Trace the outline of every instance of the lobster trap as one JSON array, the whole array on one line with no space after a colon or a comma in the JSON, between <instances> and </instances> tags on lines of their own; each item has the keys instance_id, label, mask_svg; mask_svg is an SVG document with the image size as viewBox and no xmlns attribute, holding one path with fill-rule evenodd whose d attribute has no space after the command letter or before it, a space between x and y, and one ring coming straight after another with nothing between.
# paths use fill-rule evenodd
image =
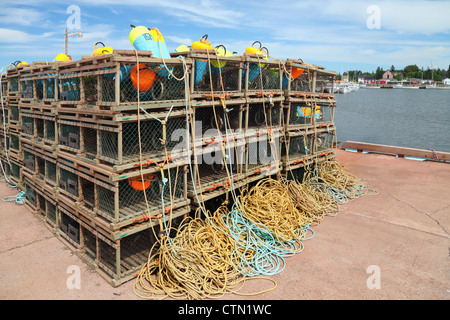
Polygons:
<instances>
[{"instance_id":1,"label":"lobster trap","mask_svg":"<svg viewBox=\"0 0 450 320\"><path fill-rule=\"evenodd\" d=\"M314 143L314 149L318 156L327 155L334 152L333 151L336 133L336 129L333 125L329 127L324 127L317 129L316 130L315 138Z\"/></svg>"},{"instance_id":2,"label":"lobster trap","mask_svg":"<svg viewBox=\"0 0 450 320\"><path fill-rule=\"evenodd\" d=\"M216 141L225 141L240 135L243 131L243 120L244 116L243 111L243 104L228 103L224 105L218 103L214 104L202 103L193 106L193 121L190 126L193 133L193 140L196 146L201 145L210 144Z\"/></svg>"},{"instance_id":3,"label":"lobster trap","mask_svg":"<svg viewBox=\"0 0 450 320\"><path fill-rule=\"evenodd\" d=\"M163 167L157 166L144 167L142 171L138 170L121 173L121 175L112 175L108 172L88 166L74 157L60 156L57 163L58 171L58 193L76 204L85 214L94 217L99 216L110 223L112 229L117 229L123 226L144 221L148 215L158 215L164 211L185 206L189 203L186 196L186 181L187 171L185 165L168 164Z\"/></svg>"},{"instance_id":4,"label":"lobster trap","mask_svg":"<svg viewBox=\"0 0 450 320\"><path fill-rule=\"evenodd\" d=\"M34 142L24 141L22 151L23 149L23 158L22 162L24 171L29 173L33 178L41 184L49 186L52 188L56 186L57 176L57 166L56 168L57 158L54 150L47 146L44 146Z\"/></svg>"},{"instance_id":5,"label":"lobster trap","mask_svg":"<svg viewBox=\"0 0 450 320\"><path fill-rule=\"evenodd\" d=\"M315 122L315 117L317 117L315 106L313 100L308 100L304 101L302 100L299 102L295 102L297 101L290 102L288 106L285 110L287 114L286 117L286 123L285 127L288 131L307 128L313 126Z\"/></svg>"},{"instance_id":6,"label":"lobster trap","mask_svg":"<svg viewBox=\"0 0 450 320\"><path fill-rule=\"evenodd\" d=\"M301 132L290 133L285 136L281 148L281 157L284 165L288 166L292 164L305 163L314 156L314 133L307 133L307 131L299 131Z\"/></svg>"},{"instance_id":7,"label":"lobster trap","mask_svg":"<svg viewBox=\"0 0 450 320\"><path fill-rule=\"evenodd\" d=\"M136 168L141 159L151 161L159 162L170 159L182 162L187 148L186 119L186 111L173 109L168 112L155 112L136 115L95 116L78 113L58 113L58 150L71 153L88 163L106 165L115 172Z\"/></svg>"},{"instance_id":8,"label":"lobster trap","mask_svg":"<svg viewBox=\"0 0 450 320\"><path fill-rule=\"evenodd\" d=\"M182 106L185 98L185 83L188 79L185 62L179 59L164 59L152 57L151 53L142 51L135 52L131 51L115 50L113 54L91 57L85 57L80 61L72 63L68 62L59 67L59 84L60 90L59 105L69 108L106 110L114 112L126 110L136 110L136 105L139 101L144 109L150 108L156 104L159 109L164 102L169 106L177 102Z\"/></svg>"},{"instance_id":9,"label":"lobster trap","mask_svg":"<svg viewBox=\"0 0 450 320\"><path fill-rule=\"evenodd\" d=\"M269 133L265 133L252 137L248 138L248 141L246 145L246 155L244 169L245 176L251 176L258 175L265 176L277 174L281 166L281 161L280 138L279 133L275 132Z\"/></svg>"},{"instance_id":10,"label":"lobster trap","mask_svg":"<svg viewBox=\"0 0 450 320\"><path fill-rule=\"evenodd\" d=\"M332 95L334 94L334 90L336 78L336 73L320 69L316 71L315 76L315 88L314 92L317 93L324 95Z\"/></svg>"},{"instance_id":11,"label":"lobster trap","mask_svg":"<svg viewBox=\"0 0 450 320\"><path fill-rule=\"evenodd\" d=\"M282 86L283 88L289 95L293 93L310 93L314 91L313 86L314 76L313 78L314 70L311 65L304 64L302 60L287 59L285 62L285 71L283 75Z\"/></svg>"},{"instance_id":12,"label":"lobster trap","mask_svg":"<svg viewBox=\"0 0 450 320\"><path fill-rule=\"evenodd\" d=\"M245 162L245 139L237 141L230 141L221 143L215 142L203 148L194 149L193 161L191 165L191 171L188 177L188 194L194 203L198 204L216 197L245 184L243 180L245 176L243 171Z\"/></svg>"},{"instance_id":13,"label":"lobster trap","mask_svg":"<svg viewBox=\"0 0 450 320\"><path fill-rule=\"evenodd\" d=\"M246 135L250 135L250 131L255 131L264 130L266 131L274 129L281 130L283 126L283 107L282 102L270 103L264 102L262 103L249 103L246 105L245 120L245 129Z\"/></svg>"},{"instance_id":14,"label":"lobster trap","mask_svg":"<svg viewBox=\"0 0 450 320\"><path fill-rule=\"evenodd\" d=\"M8 130L7 134L9 137L9 147L8 152L9 156L18 159L20 158L22 151L22 147L21 134L20 129L18 129L14 127L9 127Z\"/></svg>"},{"instance_id":15,"label":"lobster trap","mask_svg":"<svg viewBox=\"0 0 450 320\"><path fill-rule=\"evenodd\" d=\"M2 73L1 75L0 73L0 80L1 84L0 89L1 96L3 99L3 104L4 102L5 104L8 91L8 86L7 75L6 73Z\"/></svg>"},{"instance_id":16,"label":"lobster trap","mask_svg":"<svg viewBox=\"0 0 450 320\"><path fill-rule=\"evenodd\" d=\"M283 80L283 66L281 61L268 61L263 59L257 55L251 54L244 54L243 58L244 62L243 79L243 83L242 87L247 96L253 96L261 92L269 91L275 94L281 94L283 90L282 84Z\"/></svg>"},{"instance_id":17,"label":"lobster trap","mask_svg":"<svg viewBox=\"0 0 450 320\"><path fill-rule=\"evenodd\" d=\"M53 189L49 186L40 182L41 181L37 180L25 171L24 174L24 188L26 191L25 204L27 204L41 221L45 223L47 227L52 230L57 227L58 223L58 205Z\"/></svg>"},{"instance_id":18,"label":"lobster trap","mask_svg":"<svg viewBox=\"0 0 450 320\"><path fill-rule=\"evenodd\" d=\"M19 125L20 119L20 112L19 107L18 105L10 104L9 107L9 121L8 123L14 126L15 126Z\"/></svg>"},{"instance_id":19,"label":"lobster trap","mask_svg":"<svg viewBox=\"0 0 450 320\"><path fill-rule=\"evenodd\" d=\"M157 223L153 226L148 225L135 227L126 228L115 234L111 234L106 230L92 224L81 215L75 209L65 202L60 202L58 207L59 219L59 227L57 232L60 236L59 238L79 257L114 287L118 286L134 277L148 260L150 251L155 243L157 237L161 234L166 234L165 226L171 225L177 228L183 218L189 211L189 207L174 210L171 216L167 214L163 224Z\"/></svg>"},{"instance_id":20,"label":"lobster trap","mask_svg":"<svg viewBox=\"0 0 450 320\"><path fill-rule=\"evenodd\" d=\"M29 141L34 141L43 145L46 145L54 147L57 143L57 128L56 117L51 108L44 108L36 107L33 105L20 104L19 106L22 135L23 138Z\"/></svg>"},{"instance_id":21,"label":"lobster trap","mask_svg":"<svg viewBox=\"0 0 450 320\"><path fill-rule=\"evenodd\" d=\"M7 84L7 94L8 100L9 102L13 101L18 103L19 99L20 87L19 81L20 77L19 71L24 67L15 67L7 70L7 76L6 74Z\"/></svg>"},{"instance_id":22,"label":"lobster trap","mask_svg":"<svg viewBox=\"0 0 450 320\"><path fill-rule=\"evenodd\" d=\"M320 127L323 126L328 126L333 125L334 121L334 111L336 106L334 100L333 102L330 97L330 101L317 101L315 104L316 113L315 124Z\"/></svg>"},{"instance_id":23,"label":"lobster trap","mask_svg":"<svg viewBox=\"0 0 450 320\"><path fill-rule=\"evenodd\" d=\"M191 60L190 69L190 80L189 85L190 91L190 95L193 99L207 97L213 93L221 94L225 93L229 96L240 97L242 93L242 64L241 57L237 56L226 57L218 55L216 50L200 49L192 49L187 52L173 53L172 56L182 56Z\"/></svg>"}]
</instances>

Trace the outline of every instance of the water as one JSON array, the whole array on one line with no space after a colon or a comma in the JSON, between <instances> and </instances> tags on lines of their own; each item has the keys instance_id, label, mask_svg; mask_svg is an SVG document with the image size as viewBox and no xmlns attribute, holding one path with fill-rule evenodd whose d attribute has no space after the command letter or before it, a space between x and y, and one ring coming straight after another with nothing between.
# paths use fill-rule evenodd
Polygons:
<instances>
[{"instance_id":1,"label":"water","mask_svg":"<svg viewBox=\"0 0 450 320\"><path fill-rule=\"evenodd\" d=\"M450 90L416 89L368 89L362 88L358 91L347 94L336 94L337 101L334 121L337 128L337 140L341 142L354 141L423 149L433 148L437 151L450 152Z\"/></svg>"}]
</instances>

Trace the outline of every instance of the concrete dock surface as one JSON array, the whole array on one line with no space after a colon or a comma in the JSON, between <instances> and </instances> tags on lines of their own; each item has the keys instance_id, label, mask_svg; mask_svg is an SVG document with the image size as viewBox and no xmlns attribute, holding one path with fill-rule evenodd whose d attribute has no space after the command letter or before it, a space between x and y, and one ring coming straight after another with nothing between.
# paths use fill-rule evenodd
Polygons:
<instances>
[{"instance_id":1,"label":"concrete dock surface","mask_svg":"<svg viewBox=\"0 0 450 320\"><path fill-rule=\"evenodd\" d=\"M285 270L271 278L278 284L275 289L262 294L246 296L227 294L221 299L238 300L307 300L311 299L376 300L386 299L391 300L450 300L450 261L449 257L450 211L450 164L429 161L417 161L388 155L357 153L337 149L337 158L349 171L378 191L377 195L363 196L340 206L340 210L335 217L328 216L317 226L312 227L315 233L313 238L304 242L304 251L286 259ZM134 279L115 289L75 255L42 224L25 206L1 201L0 206L0 300L141 300L133 291ZM269 288L274 284L266 280L253 280L246 282L242 292L251 293ZM80 268L80 287L68 286L67 282L74 269ZM8 187L5 182L0 182L0 197L15 195L17 191Z\"/></svg>"}]
</instances>

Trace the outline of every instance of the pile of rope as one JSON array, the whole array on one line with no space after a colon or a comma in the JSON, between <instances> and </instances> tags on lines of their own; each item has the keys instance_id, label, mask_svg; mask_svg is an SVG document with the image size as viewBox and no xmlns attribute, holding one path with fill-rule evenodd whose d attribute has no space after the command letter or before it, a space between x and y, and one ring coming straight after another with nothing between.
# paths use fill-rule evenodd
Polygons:
<instances>
[{"instance_id":1,"label":"pile of rope","mask_svg":"<svg viewBox=\"0 0 450 320\"><path fill-rule=\"evenodd\" d=\"M284 270L286 263L285 258L303 251L303 242L312 238L315 234L310 225L319 223L326 215L335 216L343 199L353 198L364 193L368 188L336 162L331 160L320 164L316 164L314 170L308 170L302 181L270 178L262 179L249 190L242 188L238 196L232 184L229 191L234 199L230 209L227 201L212 213L206 210L202 199L197 199L200 206L193 217L183 221L179 228L170 228L161 239L156 242L149 254L147 262L137 275L133 289L136 295L144 299L164 299L168 297L176 299L196 299L219 298L228 293L240 295L256 295L275 289L278 284L268 276L274 275ZM242 292L245 282L250 279L268 280L273 286L258 292L248 293ZM189 105L189 87L185 80L186 106L186 115L190 114ZM233 184L231 168L226 167L230 183ZM229 123L228 115L225 111L224 124ZM226 111L225 99L221 98L221 103ZM214 95L211 87L211 96L214 104ZM217 124L217 116L213 107L215 119ZM190 121L186 117L186 122L189 127Z\"/></svg>"},{"instance_id":2,"label":"pile of rope","mask_svg":"<svg viewBox=\"0 0 450 320\"><path fill-rule=\"evenodd\" d=\"M310 176L309 179L317 185L322 184L321 190L327 193L339 204L345 203L352 199L355 199L363 195L373 195L377 194L376 190L372 189L364 183L357 177L346 170L346 168L335 159L332 159L318 164L316 165L314 176Z\"/></svg>"}]
</instances>

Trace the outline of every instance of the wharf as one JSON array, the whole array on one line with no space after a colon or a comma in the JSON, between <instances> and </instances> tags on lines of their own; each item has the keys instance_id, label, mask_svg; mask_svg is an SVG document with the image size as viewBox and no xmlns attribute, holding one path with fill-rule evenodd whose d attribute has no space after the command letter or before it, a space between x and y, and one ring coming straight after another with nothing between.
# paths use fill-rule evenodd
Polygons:
<instances>
[{"instance_id":1,"label":"wharf","mask_svg":"<svg viewBox=\"0 0 450 320\"><path fill-rule=\"evenodd\" d=\"M448 300L450 296L449 236L450 230L450 164L431 161L420 162L390 155L357 153L336 149L336 157L349 171L378 191L377 195L360 197L340 206L340 210L335 217L328 216L317 226L313 227L315 238L305 241L303 252L286 259L286 268L280 273L271 277L277 284L275 290L255 296L224 295L223 299L236 300L246 299L279 300L309 299L402 300ZM140 300L133 292L134 279L118 287L112 287L62 243L24 206L9 202L0 202L0 300ZM79 267L81 274L80 282L81 288L68 289L67 284L72 266ZM244 292L256 292L271 286L270 282L262 280L245 282ZM368 279L374 275L374 269L379 271L379 288L368 288ZM0 197L15 195L16 191L7 187L3 181L0 186Z\"/></svg>"}]
</instances>

